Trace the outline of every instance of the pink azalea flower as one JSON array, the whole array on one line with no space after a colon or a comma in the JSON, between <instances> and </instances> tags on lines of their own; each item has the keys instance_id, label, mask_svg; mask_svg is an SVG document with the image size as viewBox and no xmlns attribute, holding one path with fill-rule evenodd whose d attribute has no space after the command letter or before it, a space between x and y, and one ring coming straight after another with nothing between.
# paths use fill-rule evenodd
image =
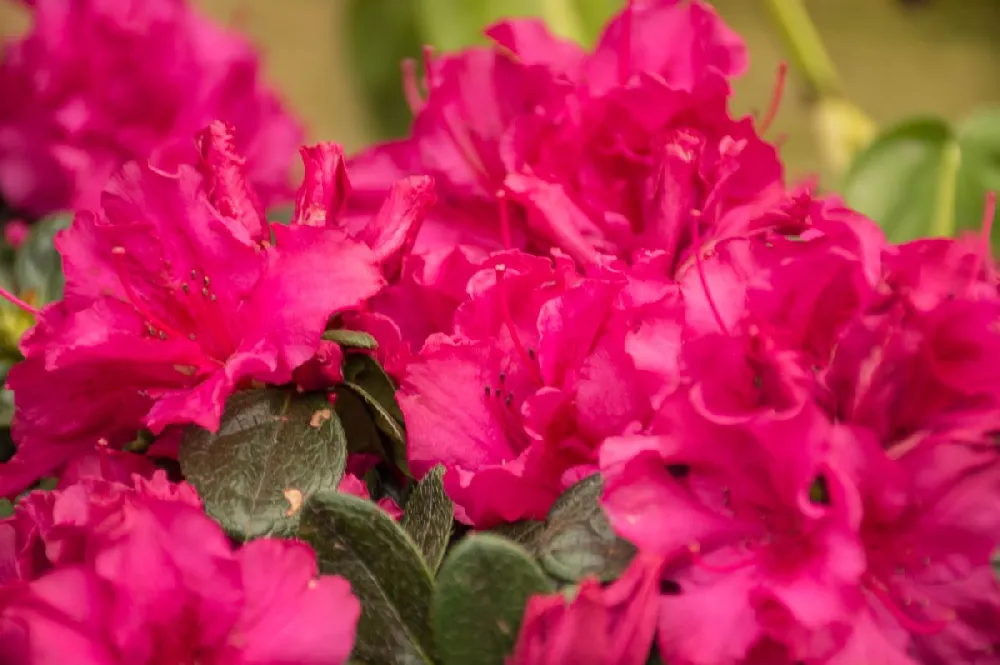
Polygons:
<instances>
[{"instance_id":1,"label":"pink azalea flower","mask_svg":"<svg viewBox=\"0 0 1000 665\"><path fill-rule=\"evenodd\" d=\"M620 579L604 589L596 579L588 578L581 583L574 598L568 602L562 593L533 597L528 603L514 654L506 661L508 665L548 665L558 663L572 663L582 665L642 665L647 662L655 631L659 605L661 559L653 555L639 554Z\"/></svg>"},{"instance_id":2,"label":"pink azalea flower","mask_svg":"<svg viewBox=\"0 0 1000 665\"><path fill-rule=\"evenodd\" d=\"M81 560L58 567L35 580L9 585L0 590L0 660L19 663L72 662L84 665L164 665L195 661L215 665L298 663L313 665L338 665L348 660L361 607L344 578L318 576L314 553L303 542L259 539L234 552L220 527L199 510L182 502L138 496L118 508L107 520L91 525L87 549Z\"/></svg>"},{"instance_id":3,"label":"pink azalea flower","mask_svg":"<svg viewBox=\"0 0 1000 665\"><path fill-rule=\"evenodd\" d=\"M0 476L0 494L15 492L101 438L116 447L128 441L143 425L157 435L170 425L191 423L217 430L226 396L252 381L279 385L292 381L293 372L319 350L321 334L332 314L358 306L384 284L373 251L337 230L301 225L270 227L261 217L240 175L240 162L230 153L226 133L215 127L207 136L206 158L216 176L207 180L185 165L172 174L139 163L128 164L107 188L100 213L80 212L71 227L56 238L67 279L64 300L48 307L22 342L26 361L10 371L9 386L18 393L14 430L18 452Z\"/></svg>"},{"instance_id":4,"label":"pink azalea flower","mask_svg":"<svg viewBox=\"0 0 1000 665\"><path fill-rule=\"evenodd\" d=\"M1000 405L1000 379L994 359L1000 352L1000 334L992 324L1000 313L1000 299L992 260L983 257L982 245L972 247L964 240L932 239L905 244L886 255L876 297L864 313L842 337L825 381L837 400L829 407L837 411L842 419L870 428L886 448L906 442L912 435L946 426L948 420L963 413Z\"/></svg>"},{"instance_id":5,"label":"pink azalea flower","mask_svg":"<svg viewBox=\"0 0 1000 665\"><path fill-rule=\"evenodd\" d=\"M5 46L0 64L0 96L7 100L0 111L0 192L15 208L37 216L62 208L97 208L106 182L124 162L145 160L156 151L165 162L196 162L189 138L207 123L220 118L239 128L239 152L247 157L247 175L265 204L290 194L289 169L302 134L299 124L284 109L275 94L261 81L258 53L243 37L210 22L182 0L157 0L135 4L101 0L68 4L58 0L41 0L31 3L34 24L26 37Z\"/></svg>"},{"instance_id":6,"label":"pink azalea flower","mask_svg":"<svg viewBox=\"0 0 1000 665\"><path fill-rule=\"evenodd\" d=\"M997 640L1000 623L1000 590L990 561L1000 536L1000 511L997 507L997 493L1000 488L1000 460L986 433L998 428L996 412L988 412L963 427L925 438L905 451L887 455L871 433L852 449L839 451L844 458L842 464L860 475L857 482L865 514L859 531L866 550L867 568L858 593L861 609L852 621L856 627L843 651L830 662L839 665L865 660L905 665L991 662L997 658Z\"/></svg>"},{"instance_id":7,"label":"pink azalea flower","mask_svg":"<svg viewBox=\"0 0 1000 665\"><path fill-rule=\"evenodd\" d=\"M445 487L456 504L458 518L482 528L498 522L542 517L562 490L596 469L596 448L604 437L632 430L652 415L649 401L641 392L635 369L624 350L625 327L615 305L624 284L615 274L582 279L565 257L548 260L513 252L497 253L469 283L470 298L456 311L454 336L432 335L403 378L399 398L407 423L410 466L418 477L438 463L446 465Z\"/></svg>"},{"instance_id":8,"label":"pink azalea flower","mask_svg":"<svg viewBox=\"0 0 1000 665\"><path fill-rule=\"evenodd\" d=\"M607 440L601 448L601 468L605 478L604 505L617 532L644 550L667 557L665 573L675 584L675 592L662 598L658 633L666 661L695 665L746 662L756 650L775 642L798 660L821 662L836 651L849 632L852 595L866 566L863 549L855 535L860 517L850 500L850 481L830 463L832 446L847 433L828 422L816 408L788 420L759 423L749 428L688 419L665 435L620 437Z\"/></svg>"},{"instance_id":9,"label":"pink azalea flower","mask_svg":"<svg viewBox=\"0 0 1000 665\"><path fill-rule=\"evenodd\" d=\"M181 502L200 509L201 502L193 487L186 483L174 484L168 481L164 471L157 470L146 458L128 453L99 450L75 459L67 468L56 491L33 491L16 502L14 514L0 523L0 584L7 584L17 579L29 581L40 577L54 567L79 563L85 559L86 544L98 524L108 524L121 518L124 504L138 497L145 496Z\"/></svg>"},{"instance_id":10,"label":"pink azalea flower","mask_svg":"<svg viewBox=\"0 0 1000 665\"><path fill-rule=\"evenodd\" d=\"M761 141L748 120L734 122L727 113L728 78L741 74L746 67L745 47L706 3L654 0L634 3L611 21L593 54L551 36L538 21L507 20L486 30L499 48L474 49L426 63L427 99L421 98L412 66L408 71L408 96L416 115L412 138L372 149L351 161L362 196L352 202L356 212L368 212L390 184L406 173L431 173L437 181L441 199L417 240L417 253L462 243L490 250L513 247L543 254L556 246L583 264L597 263L602 252L630 258L637 249L655 247L679 255L692 241L690 229L697 224L709 229L735 226L781 193L781 168L773 149Z\"/></svg>"}]
</instances>

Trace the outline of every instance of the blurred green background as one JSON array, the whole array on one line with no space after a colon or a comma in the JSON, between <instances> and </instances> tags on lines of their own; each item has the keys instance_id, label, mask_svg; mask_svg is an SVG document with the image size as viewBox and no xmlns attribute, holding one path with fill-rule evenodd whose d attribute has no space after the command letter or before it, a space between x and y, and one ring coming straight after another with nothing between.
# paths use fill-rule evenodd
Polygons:
<instances>
[{"instance_id":1,"label":"blurred green background","mask_svg":"<svg viewBox=\"0 0 1000 665\"><path fill-rule=\"evenodd\" d=\"M310 139L338 140L350 151L400 130L407 117L399 85L398 58L415 54L424 40L445 48L472 41L469 23L484 22L491 16L531 12L536 0L216 0L194 0L212 16L247 33L264 50L269 75L309 126ZM1000 0L811 0L806 3L839 71L850 98L881 125L923 112L956 119L985 104L1000 102ZM717 0L712 4L746 38L751 54L751 70L736 86L735 109L743 113L766 109L779 61L786 57L760 0ZM792 74L772 136L787 135L782 152L793 175L824 174L799 83ZM24 16L11 4L0 3L0 33L15 34L25 26ZM614 0L578 0L591 25L617 8Z\"/></svg>"}]
</instances>

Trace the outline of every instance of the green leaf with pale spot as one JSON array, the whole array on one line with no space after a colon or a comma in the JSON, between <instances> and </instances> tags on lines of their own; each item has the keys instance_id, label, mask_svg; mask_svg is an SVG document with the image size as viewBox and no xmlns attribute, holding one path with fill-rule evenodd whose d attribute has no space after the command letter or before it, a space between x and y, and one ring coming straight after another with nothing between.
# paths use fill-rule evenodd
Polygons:
<instances>
[{"instance_id":1,"label":"green leaf with pale spot","mask_svg":"<svg viewBox=\"0 0 1000 665\"><path fill-rule=\"evenodd\" d=\"M437 571L443 558L452 533L454 518L454 505L445 492L443 483L444 467L439 465L432 469L419 481L406 504L401 526L410 536L421 552L428 567L432 573Z\"/></svg>"},{"instance_id":2,"label":"green leaf with pale spot","mask_svg":"<svg viewBox=\"0 0 1000 665\"><path fill-rule=\"evenodd\" d=\"M321 573L346 577L363 607L351 660L376 665L429 665L433 663L433 641L430 626L430 606L433 589L432 577L417 547L395 521L373 503L353 496L333 492L315 495L306 504L303 510L299 536L315 549Z\"/></svg>"},{"instance_id":3,"label":"green leaf with pale spot","mask_svg":"<svg viewBox=\"0 0 1000 665\"><path fill-rule=\"evenodd\" d=\"M438 654L443 665L504 665L505 658L513 651L528 600L534 595L550 593L555 590L543 571L523 548L503 538L485 533L467 536L448 555L439 573L433 601L432 621Z\"/></svg>"},{"instance_id":4,"label":"green leaf with pale spot","mask_svg":"<svg viewBox=\"0 0 1000 665\"><path fill-rule=\"evenodd\" d=\"M54 237L60 231L69 227L73 217L72 213L60 213L35 222L21 245L17 248L13 268L18 294L35 305L40 306L59 300L62 296L64 285L61 257L54 245Z\"/></svg>"},{"instance_id":5,"label":"green leaf with pale spot","mask_svg":"<svg viewBox=\"0 0 1000 665\"><path fill-rule=\"evenodd\" d=\"M180 449L180 465L186 479L196 487L208 513L236 538L243 540L269 535L291 535L297 527L302 503L317 492L336 490L343 475L346 463L347 446L343 427L324 394L298 394L291 390L271 388L238 392L228 399L217 434L192 425L186 430Z\"/></svg>"}]
</instances>

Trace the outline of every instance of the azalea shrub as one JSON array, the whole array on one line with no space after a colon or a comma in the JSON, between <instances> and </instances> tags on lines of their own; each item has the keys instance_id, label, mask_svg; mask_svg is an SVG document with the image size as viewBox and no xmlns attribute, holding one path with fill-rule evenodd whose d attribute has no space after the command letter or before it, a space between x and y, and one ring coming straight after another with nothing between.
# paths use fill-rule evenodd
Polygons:
<instances>
[{"instance_id":1,"label":"azalea shrub","mask_svg":"<svg viewBox=\"0 0 1000 665\"><path fill-rule=\"evenodd\" d=\"M0 494L11 500L0 526L0 663L16 665L340 665L646 665L933 665L1000 662L1000 590L990 562L1000 537L1000 282L990 246L996 196L984 192L974 221L960 205L946 215L971 232L899 241L874 220L814 183L787 183L777 145L765 138L770 118L733 117L730 82L747 68L746 46L705 1L634 0L608 21L592 50L555 36L538 19L503 19L486 30L493 44L405 63L405 95L414 116L410 135L349 157L333 142L300 147L304 175L284 214L276 214L297 124L258 77L255 53L177 0L137 3L34 1L34 30L4 51L0 90L19 90L14 108L0 108L0 187L9 210L0 282L11 304L2 321L10 445L0 472ZM80 73L102 71L114 85L95 85Z\"/></svg>"}]
</instances>

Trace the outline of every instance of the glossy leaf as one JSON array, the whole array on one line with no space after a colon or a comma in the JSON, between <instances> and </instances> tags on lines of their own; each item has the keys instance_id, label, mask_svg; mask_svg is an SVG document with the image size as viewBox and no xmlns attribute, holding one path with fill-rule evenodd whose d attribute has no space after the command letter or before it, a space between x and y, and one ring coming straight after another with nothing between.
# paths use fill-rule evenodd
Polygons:
<instances>
[{"instance_id":1,"label":"glossy leaf","mask_svg":"<svg viewBox=\"0 0 1000 665\"><path fill-rule=\"evenodd\" d=\"M551 509L537 546L539 559L546 571L556 578L568 582L577 582L590 575L598 576L603 582L617 579L625 570L635 554L634 546L616 535L599 503L602 487L602 479L597 473L578 482L563 493Z\"/></svg>"},{"instance_id":2,"label":"glossy leaf","mask_svg":"<svg viewBox=\"0 0 1000 665\"><path fill-rule=\"evenodd\" d=\"M239 392L229 397L218 434L192 426L185 433L180 450L180 464L185 477L196 487L208 513L234 537L244 540L272 534L291 534L297 526L303 502L317 492L336 489L344 473L347 451L345 435L339 419L323 394L300 395L282 388Z\"/></svg>"},{"instance_id":3,"label":"glossy leaf","mask_svg":"<svg viewBox=\"0 0 1000 665\"><path fill-rule=\"evenodd\" d=\"M443 558L452 533L454 518L454 505L445 492L443 483L444 467L439 465L427 473L417 484L405 506L405 510L401 523L402 528L406 531L422 553L425 561L432 573L437 571Z\"/></svg>"},{"instance_id":4,"label":"glossy leaf","mask_svg":"<svg viewBox=\"0 0 1000 665\"><path fill-rule=\"evenodd\" d=\"M432 577L416 546L396 522L373 503L353 496L333 492L319 494L311 498L304 506L299 536L315 548L320 569L325 574L341 575L351 583L352 591L363 604L352 659L372 665L423 665L432 663L433 646L430 625L430 608L433 585Z\"/></svg>"},{"instance_id":5,"label":"glossy leaf","mask_svg":"<svg viewBox=\"0 0 1000 665\"><path fill-rule=\"evenodd\" d=\"M432 620L437 648L442 665L503 665L506 657L513 651L528 599L535 594L551 593L555 588L528 553L521 547L501 537L482 533L468 536L451 551L441 569L434 595Z\"/></svg>"}]
</instances>

